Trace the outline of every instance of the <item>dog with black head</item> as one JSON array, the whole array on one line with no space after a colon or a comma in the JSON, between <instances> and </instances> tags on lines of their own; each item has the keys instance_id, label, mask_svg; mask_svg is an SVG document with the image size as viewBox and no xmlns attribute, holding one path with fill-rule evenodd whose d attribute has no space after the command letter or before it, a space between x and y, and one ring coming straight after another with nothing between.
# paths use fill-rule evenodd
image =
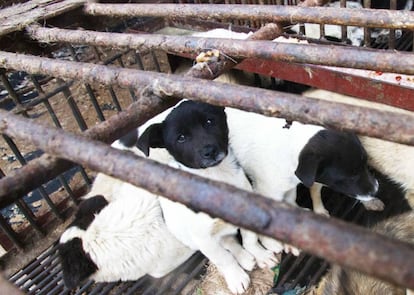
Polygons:
<instances>
[{"instance_id":1,"label":"dog with black head","mask_svg":"<svg viewBox=\"0 0 414 295\"><path fill-rule=\"evenodd\" d=\"M227 108L226 112L230 131L230 144L238 160L251 180L256 191L270 198L295 204L296 196L296 186L301 183L310 188L314 185L320 183L327 186L336 191L363 200L373 199L378 189L378 183L368 170L366 153L357 136L344 132L326 129L320 126L303 124L297 122L287 125L285 119L269 117L253 113Z\"/></svg>"},{"instance_id":2,"label":"dog with black head","mask_svg":"<svg viewBox=\"0 0 414 295\"><path fill-rule=\"evenodd\" d=\"M147 124L140 129L140 136L137 145L145 154L151 157L150 148L165 149L170 155L170 160L165 164L211 179L228 183L245 190L251 190L251 186L244 172L239 165L228 145L228 129L226 117L223 107L214 106L199 102L189 101L183 101L167 114L162 122ZM217 268L224 278L231 293L243 293L248 287L250 280L245 270L252 270L256 261L260 267L272 267L277 263L277 259L273 252L266 249L261 246L255 233L242 229L241 232L244 248L235 240L238 228L219 219L213 218L202 212L196 213L183 205L164 198L159 198L167 227L178 239L192 249L201 251ZM154 160L160 160L156 156ZM163 157L164 163L167 158Z\"/></svg>"}]
</instances>

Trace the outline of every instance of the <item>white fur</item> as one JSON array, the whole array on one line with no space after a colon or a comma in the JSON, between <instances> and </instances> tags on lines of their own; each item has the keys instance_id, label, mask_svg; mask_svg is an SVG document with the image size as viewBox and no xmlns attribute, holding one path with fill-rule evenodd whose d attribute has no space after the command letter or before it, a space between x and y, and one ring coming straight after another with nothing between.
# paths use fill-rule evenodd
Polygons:
<instances>
[{"instance_id":1,"label":"white fur","mask_svg":"<svg viewBox=\"0 0 414 295\"><path fill-rule=\"evenodd\" d=\"M147 274L157 278L165 275L177 267L191 256L195 252L178 241L165 225L158 197L145 190L103 174L98 174L95 180L90 193L84 197L89 198L95 195L103 195L110 203L100 211L86 230L82 230L76 227L70 227L62 234L60 242L64 243L76 237L81 238L84 251L89 254L91 258L98 268L97 272L90 277L98 282L135 280ZM129 150L138 154L143 154L136 148L129 149L116 142L113 146L122 149Z\"/></svg>"},{"instance_id":2,"label":"white fur","mask_svg":"<svg viewBox=\"0 0 414 295\"><path fill-rule=\"evenodd\" d=\"M236 157L249 176L253 181L253 186L256 191L268 197L278 201L287 201L293 204L293 194L289 193L296 188L300 181L294 173L298 165L299 154L310 138L323 128L322 127L313 125L305 125L294 121L290 128L283 128L286 124L286 120L278 118L268 117L261 115L230 108L225 109L228 118L230 145L232 147Z\"/></svg>"},{"instance_id":3,"label":"white fur","mask_svg":"<svg viewBox=\"0 0 414 295\"><path fill-rule=\"evenodd\" d=\"M255 258L261 267L272 267L277 263L277 259L272 252L265 249L258 243L257 235L247 230L241 230L244 249L236 242L237 227L201 212L196 213L183 205L160 197L160 203L163 210L165 220L168 228L179 240L194 250L200 250L218 269L225 279L230 290L234 293L241 294L248 288L250 282L249 275L242 269L252 270L255 264ZM238 165L230 151L229 153L219 165L204 169L190 169L175 161L171 161L169 164L174 167L208 178L228 183L247 190L251 190L251 186L242 170Z\"/></svg>"},{"instance_id":4,"label":"white fur","mask_svg":"<svg viewBox=\"0 0 414 295\"><path fill-rule=\"evenodd\" d=\"M146 274L156 277L161 277L171 271L191 256L194 252L178 241L168 230L165 225L158 201L151 193L126 183L120 187L119 196L99 213L82 238L84 248L98 267L98 272L92 276L95 281L135 280Z\"/></svg>"}]
</instances>

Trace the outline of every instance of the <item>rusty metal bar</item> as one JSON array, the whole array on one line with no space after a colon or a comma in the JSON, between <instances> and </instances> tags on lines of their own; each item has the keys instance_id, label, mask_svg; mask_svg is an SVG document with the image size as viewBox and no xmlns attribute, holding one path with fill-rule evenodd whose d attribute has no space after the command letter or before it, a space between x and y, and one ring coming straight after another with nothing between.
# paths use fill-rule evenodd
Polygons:
<instances>
[{"instance_id":1,"label":"rusty metal bar","mask_svg":"<svg viewBox=\"0 0 414 295\"><path fill-rule=\"evenodd\" d=\"M33 160L26 165L9 173L10 174L0 180L0 208L3 208L19 199L20 197L37 188L40 183L46 183L74 166L74 163L53 157L46 154L38 158ZM110 143L125 134L130 130L142 124L155 115L176 103L176 100L166 101L162 101L154 97L149 98L142 98L137 102L132 104L124 111L107 119L107 120L91 128L83 133L85 136L108 143Z\"/></svg>"},{"instance_id":2,"label":"rusty metal bar","mask_svg":"<svg viewBox=\"0 0 414 295\"><path fill-rule=\"evenodd\" d=\"M217 5L205 4L155 4L111 4L89 3L84 6L84 11L88 14L99 16L99 15L114 16L147 16L173 18L179 18L194 17L198 19L208 20L225 19L260 20L269 22L314 23L345 25L369 27L414 29L414 16L413 12L407 11L387 11L371 9L356 9L342 8L340 9L328 7L305 7L282 5L231 5L221 4Z\"/></svg>"},{"instance_id":3,"label":"rusty metal bar","mask_svg":"<svg viewBox=\"0 0 414 295\"><path fill-rule=\"evenodd\" d=\"M227 184L202 178L123 151L116 150L102 143L89 140L79 135L69 134L58 129L35 123L31 120L0 110L0 132L27 141L50 154L77 162L95 171L99 171L127 182L144 188L155 194L164 195L174 201L180 202L198 211L202 211L237 225L280 240L301 248L305 251L333 262L353 268L409 288L414 288L414 252L412 246L335 219L317 215L311 212L263 197L257 194L241 190Z\"/></svg>"},{"instance_id":4,"label":"rusty metal bar","mask_svg":"<svg viewBox=\"0 0 414 295\"><path fill-rule=\"evenodd\" d=\"M136 87L149 87L156 95L167 99L171 97L183 98L184 97L219 105L235 107L269 116L283 117L290 120L294 120L306 123L321 125L341 130L354 131L359 134L385 139L405 144L414 145L414 139L413 116L405 115L365 108L304 97L303 96L237 85L225 84L176 75L172 76L167 74L148 72L144 72L137 70L116 68L84 63L77 63L4 52L0 52L0 66L22 70L32 73L40 73L48 75L69 77L73 79L87 81L92 83L113 84Z\"/></svg>"},{"instance_id":5,"label":"rusty metal bar","mask_svg":"<svg viewBox=\"0 0 414 295\"><path fill-rule=\"evenodd\" d=\"M0 180L0 196L9 196L0 202L0 208L16 200L22 195L34 189L38 183L44 183L73 166L70 162L59 160L44 154L40 159L33 161L11 175ZM158 97L150 97L143 95L138 103L134 103L124 112L116 116L111 117L106 123L94 127L90 130L85 132L85 135L90 136L95 139L102 140L109 143L122 135L128 130L138 126L156 114L177 102L177 100L169 99L169 102L163 101ZM268 24L252 35L251 38L275 38L280 32L279 26L273 24ZM191 69L187 74L192 75L196 75L201 78L212 79L210 72L205 73L201 70L199 74L196 70ZM227 63L223 66L217 66L221 70L229 69L233 64ZM117 134L113 134L105 135L108 131ZM111 128L117 128L115 132L111 131ZM222 60L216 64L223 64ZM132 83L129 87L136 87ZM221 72L214 72L218 75ZM82 168L80 172L84 172Z\"/></svg>"},{"instance_id":6,"label":"rusty metal bar","mask_svg":"<svg viewBox=\"0 0 414 295\"><path fill-rule=\"evenodd\" d=\"M282 43L268 41L203 38L188 36L169 36L163 35L110 33L89 31L84 30L80 31L51 28L43 28L36 26L32 26L27 29L31 37L43 42L65 42L85 44L98 46L127 47L139 50L148 50L156 48L175 53L198 53L203 50L214 48L234 58L249 58L253 57L286 62L305 63L371 70L385 72L392 72L406 74L414 74L414 54L405 52L399 52L329 45L318 45Z\"/></svg>"}]
</instances>

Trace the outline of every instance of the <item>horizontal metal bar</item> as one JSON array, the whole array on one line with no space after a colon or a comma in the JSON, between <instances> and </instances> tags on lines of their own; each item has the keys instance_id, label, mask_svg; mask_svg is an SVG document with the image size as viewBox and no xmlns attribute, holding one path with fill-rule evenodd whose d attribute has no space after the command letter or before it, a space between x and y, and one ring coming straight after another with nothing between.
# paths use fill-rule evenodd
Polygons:
<instances>
[{"instance_id":1,"label":"horizontal metal bar","mask_svg":"<svg viewBox=\"0 0 414 295\"><path fill-rule=\"evenodd\" d=\"M343 46L327 45L296 44L254 40L244 40L204 38L189 36L172 36L152 34L137 34L111 33L82 30L69 30L54 28L43 28L36 26L32 26L27 29L31 37L43 42L65 42L94 45L96 46L127 47L139 50L161 49L168 52L181 53L198 53L203 50L214 48L234 58L260 58L268 60L314 64L372 70L376 71L406 74L414 74L414 55L411 53L369 49Z\"/></svg>"},{"instance_id":2,"label":"horizontal metal bar","mask_svg":"<svg viewBox=\"0 0 414 295\"><path fill-rule=\"evenodd\" d=\"M0 180L0 197L3 197L0 202L0 208L4 207L35 188L40 183L44 183L52 179L73 166L71 162L56 159L47 155L45 155L37 159L32 161L27 165L4 178ZM151 117L177 102L178 101L170 98L168 102L163 101L156 97L141 95L139 101L130 105L127 110L117 115L112 117L105 123L96 126L85 132L85 135L109 143L122 135L127 131L138 125L143 123ZM275 38L281 31L277 25L273 24L267 24L248 38ZM206 78L212 78L210 71L198 71L192 69L186 74ZM218 69L223 70L230 68L232 64L226 63ZM217 64L222 64L225 62L217 62ZM221 72L214 72L218 75ZM116 131L111 131L114 127Z\"/></svg>"},{"instance_id":3,"label":"horizontal metal bar","mask_svg":"<svg viewBox=\"0 0 414 295\"><path fill-rule=\"evenodd\" d=\"M271 22L285 22L296 23L301 22L344 25L376 27L381 28L396 28L414 29L414 13L409 11L390 11L370 9L357 9L325 7L303 7L283 5L232 5L220 4L218 5L206 4L113 4L89 3L84 7L85 13L93 15L122 16L148 16L172 18L179 18L194 17L198 19L212 20L223 19L261 20Z\"/></svg>"},{"instance_id":4,"label":"horizontal metal bar","mask_svg":"<svg viewBox=\"0 0 414 295\"><path fill-rule=\"evenodd\" d=\"M305 251L333 262L353 268L409 288L414 288L414 251L412 245L397 241L342 221L318 215L308 211L266 198L260 195L242 190L227 184L202 178L123 151L116 150L100 142L96 142L78 135L70 134L59 129L35 123L31 120L0 110L0 132L27 141L50 154L77 162L92 170L101 172L140 187L144 188L157 195L164 195L170 199L184 204L189 207L223 219L231 223L280 240L298 247Z\"/></svg>"},{"instance_id":5,"label":"horizontal metal bar","mask_svg":"<svg viewBox=\"0 0 414 295\"><path fill-rule=\"evenodd\" d=\"M32 73L40 73L48 75L69 77L73 79L94 83L98 82L108 85L114 84L131 87L148 87L152 92L166 100L172 97L179 98L188 98L218 105L235 107L252 112L262 113L267 116L274 116L307 123L320 125L341 130L354 131L359 134L375 137L410 145L414 145L414 125L413 116L366 108L320 100L297 95L237 85L226 84L183 76L149 72L90 64L56 60L32 56L4 52L0 52L0 67L22 70Z\"/></svg>"}]
</instances>

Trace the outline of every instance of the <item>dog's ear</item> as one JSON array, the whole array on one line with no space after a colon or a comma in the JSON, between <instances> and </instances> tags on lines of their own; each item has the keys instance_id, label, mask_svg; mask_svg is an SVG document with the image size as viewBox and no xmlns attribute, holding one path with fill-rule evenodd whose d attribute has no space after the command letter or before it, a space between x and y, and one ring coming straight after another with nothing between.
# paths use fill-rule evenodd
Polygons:
<instances>
[{"instance_id":1,"label":"dog's ear","mask_svg":"<svg viewBox=\"0 0 414 295\"><path fill-rule=\"evenodd\" d=\"M136 129L133 130L129 132L125 135L120 138L119 141L124 146L129 148L134 146L135 145L136 145L138 137L138 133Z\"/></svg>"},{"instance_id":2,"label":"dog's ear","mask_svg":"<svg viewBox=\"0 0 414 295\"><path fill-rule=\"evenodd\" d=\"M163 138L163 127L162 123L157 123L159 124L154 124L150 125L138 139L136 146L148 157L149 155L149 149L150 147L155 148L164 148L165 146Z\"/></svg>"},{"instance_id":3,"label":"dog's ear","mask_svg":"<svg viewBox=\"0 0 414 295\"><path fill-rule=\"evenodd\" d=\"M315 181L318 168L318 167L320 163L320 156L314 153L310 152L302 152L299 157L299 161L295 174L306 187L310 188Z\"/></svg>"},{"instance_id":4,"label":"dog's ear","mask_svg":"<svg viewBox=\"0 0 414 295\"><path fill-rule=\"evenodd\" d=\"M83 250L82 243L81 239L75 238L63 244L59 244L58 253L62 267L63 273L63 277L64 283L67 288L72 289L78 286L86 279L96 272L98 269L95 263L91 259L87 253Z\"/></svg>"}]
</instances>

